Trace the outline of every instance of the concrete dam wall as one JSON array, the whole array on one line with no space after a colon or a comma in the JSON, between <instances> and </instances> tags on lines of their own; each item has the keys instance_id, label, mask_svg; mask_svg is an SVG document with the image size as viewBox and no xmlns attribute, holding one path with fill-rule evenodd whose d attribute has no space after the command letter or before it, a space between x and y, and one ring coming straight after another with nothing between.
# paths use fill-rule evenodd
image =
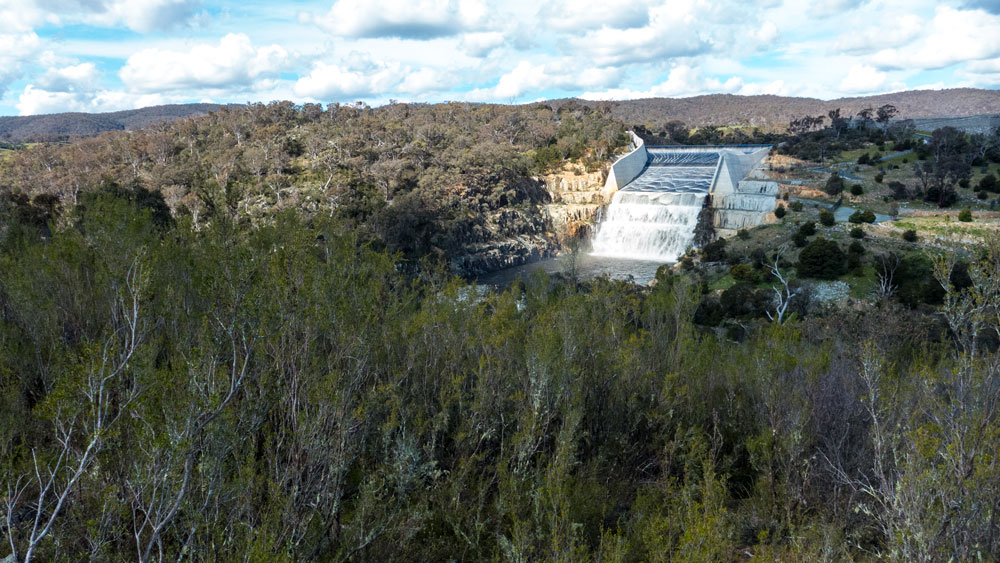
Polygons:
<instances>
[{"instance_id":1,"label":"concrete dam wall","mask_svg":"<svg viewBox=\"0 0 1000 563\"><path fill-rule=\"evenodd\" d=\"M756 226L762 223L775 207L778 185L764 179L760 167L771 146L645 146L640 139L633 151L615 163L609 175L605 190L617 190L603 218L599 223L592 242L594 255L667 262L676 261L694 242L694 235L700 220L722 237L734 234L738 229ZM707 206L712 213L701 213Z\"/></svg>"},{"instance_id":2,"label":"concrete dam wall","mask_svg":"<svg viewBox=\"0 0 1000 563\"><path fill-rule=\"evenodd\" d=\"M606 190L613 192L622 189L642 173L647 164L648 156L644 141L632 132L628 132L632 139L633 150L620 158L611 166L605 186Z\"/></svg>"}]
</instances>

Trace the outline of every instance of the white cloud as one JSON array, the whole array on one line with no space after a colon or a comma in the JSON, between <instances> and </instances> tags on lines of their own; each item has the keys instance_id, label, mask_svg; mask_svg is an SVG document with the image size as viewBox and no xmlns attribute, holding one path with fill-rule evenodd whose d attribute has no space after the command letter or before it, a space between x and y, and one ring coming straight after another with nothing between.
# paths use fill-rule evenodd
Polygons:
<instances>
[{"instance_id":1,"label":"white cloud","mask_svg":"<svg viewBox=\"0 0 1000 563\"><path fill-rule=\"evenodd\" d=\"M685 97L713 93L742 93L749 94L772 93L781 93L784 84L779 80L768 85L745 84L740 77L733 76L724 81L713 77L706 77L699 68L686 65L677 65L670 72L666 80L645 90L619 89L586 92L580 96L585 99L598 100L633 99L660 97Z\"/></svg>"},{"instance_id":2,"label":"white cloud","mask_svg":"<svg viewBox=\"0 0 1000 563\"><path fill-rule=\"evenodd\" d=\"M623 74L621 69L610 67L601 67L581 68L580 62L564 60L545 64L533 64L527 61L521 61L515 68L501 76L496 87L490 90L494 99L504 99L517 98L526 93L539 90L558 90L575 91L591 88L606 88L617 84L621 79Z\"/></svg>"},{"instance_id":3,"label":"white cloud","mask_svg":"<svg viewBox=\"0 0 1000 563\"><path fill-rule=\"evenodd\" d=\"M155 94L172 101L192 101L204 98L236 102L283 98L298 100L474 99L484 101L526 100L553 92L607 99L658 96L687 96L709 93L806 95L824 98L901 88L900 81L941 80L947 85L1000 86L1000 15L997 0L829 0L823 3L782 0L491 0L321 0L296 20L287 18L288 9L253 3L207 15L204 0L0 0L0 96L7 95L5 111L45 110L131 107L140 97ZM215 34L212 39L193 39L186 26ZM112 90L102 70L123 83ZM949 67L929 78L918 71ZM112 29L92 33L91 25Z\"/></svg>"},{"instance_id":4,"label":"white cloud","mask_svg":"<svg viewBox=\"0 0 1000 563\"><path fill-rule=\"evenodd\" d=\"M323 62L315 63L310 73L297 81L294 86L294 91L297 95L317 100L352 100L360 98L366 98L389 93L406 78L407 71L397 63L387 64L376 64L358 55L356 62L349 65L328 64Z\"/></svg>"},{"instance_id":5,"label":"white cloud","mask_svg":"<svg viewBox=\"0 0 1000 563\"><path fill-rule=\"evenodd\" d=\"M755 39L760 43L765 45L770 44L778 37L778 28L772 21L765 21L756 31L754 34Z\"/></svg>"},{"instance_id":6,"label":"white cloud","mask_svg":"<svg viewBox=\"0 0 1000 563\"><path fill-rule=\"evenodd\" d=\"M477 32L473 33L468 33L462 36L459 46L468 56L479 58L484 57L495 49L503 44L505 39L503 34L499 32Z\"/></svg>"},{"instance_id":7,"label":"white cloud","mask_svg":"<svg viewBox=\"0 0 1000 563\"><path fill-rule=\"evenodd\" d=\"M21 115L32 115L70 111L80 111L76 94L67 92L52 92L36 89L29 84L20 95L16 105Z\"/></svg>"},{"instance_id":8,"label":"white cloud","mask_svg":"<svg viewBox=\"0 0 1000 563\"><path fill-rule=\"evenodd\" d=\"M38 26L48 21L52 22L58 21L51 17L46 18L46 12L32 1L0 0L0 19L3 23L4 31L8 34L13 34L19 32L31 32Z\"/></svg>"},{"instance_id":9,"label":"white cloud","mask_svg":"<svg viewBox=\"0 0 1000 563\"><path fill-rule=\"evenodd\" d=\"M972 62L966 65L964 69L957 72L956 74L965 79L965 85L973 87L988 88L996 88L1000 83L1000 58L995 58L986 60Z\"/></svg>"},{"instance_id":10,"label":"white cloud","mask_svg":"<svg viewBox=\"0 0 1000 563\"><path fill-rule=\"evenodd\" d=\"M858 8L867 2L867 0L822 0L824 1L813 2L809 3L811 13L815 16L822 18L840 15Z\"/></svg>"},{"instance_id":11,"label":"white cloud","mask_svg":"<svg viewBox=\"0 0 1000 563\"><path fill-rule=\"evenodd\" d=\"M650 10L650 22L646 26L624 30L603 27L580 36L571 37L569 41L575 50L588 54L600 65L618 65L694 55L710 51L713 41L708 37L712 29L703 20L712 7L697 0L678 0L665 6L661 6Z\"/></svg>"},{"instance_id":12,"label":"white cloud","mask_svg":"<svg viewBox=\"0 0 1000 563\"><path fill-rule=\"evenodd\" d=\"M28 85L19 96L16 107L21 115L33 115L73 111L82 112L103 112L137 108L163 104L171 101L158 94L139 95L118 91L100 91L95 93L56 91L49 91Z\"/></svg>"},{"instance_id":13,"label":"white cloud","mask_svg":"<svg viewBox=\"0 0 1000 563\"><path fill-rule=\"evenodd\" d=\"M902 46L917 38L924 29L928 22L916 14L901 14L893 19L892 25L876 25L863 30L852 29L838 37L834 45L836 50L856 54L866 54L876 50Z\"/></svg>"},{"instance_id":14,"label":"white cloud","mask_svg":"<svg viewBox=\"0 0 1000 563\"><path fill-rule=\"evenodd\" d=\"M972 62L966 65L966 70L975 73L1000 73L1000 58L995 58L986 60Z\"/></svg>"},{"instance_id":15,"label":"white cloud","mask_svg":"<svg viewBox=\"0 0 1000 563\"><path fill-rule=\"evenodd\" d=\"M442 91L453 85L453 78L442 72L432 68L426 67L414 72L407 74L403 80L399 84L396 89L400 92L408 94L420 96L432 92Z\"/></svg>"},{"instance_id":16,"label":"white cloud","mask_svg":"<svg viewBox=\"0 0 1000 563\"><path fill-rule=\"evenodd\" d=\"M22 77L26 69L36 58L41 47L41 42L38 36L33 32L23 33L0 33L0 97L4 94L8 86L14 81Z\"/></svg>"},{"instance_id":17,"label":"white cloud","mask_svg":"<svg viewBox=\"0 0 1000 563\"><path fill-rule=\"evenodd\" d=\"M485 19L488 10L483 0L338 0L326 15L306 16L322 28L336 35L348 37L395 37L411 39L428 39L455 35L475 27Z\"/></svg>"},{"instance_id":18,"label":"white cloud","mask_svg":"<svg viewBox=\"0 0 1000 563\"><path fill-rule=\"evenodd\" d=\"M125 27L140 32L169 30L187 23L199 13L203 0L0 0L0 21L4 22L6 29L23 31L32 30L45 23L59 26L77 23L106 27Z\"/></svg>"},{"instance_id":19,"label":"white cloud","mask_svg":"<svg viewBox=\"0 0 1000 563\"><path fill-rule=\"evenodd\" d=\"M1000 13L1000 1L996 0L969 0L962 5L963 8L974 9L981 9L988 12L995 13Z\"/></svg>"},{"instance_id":20,"label":"white cloud","mask_svg":"<svg viewBox=\"0 0 1000 563\"><path fill-rule=\"evenodd\" d=\"M619 29L628 28L638 28L648 25L650 2L642 0L558 0L544 3L539 12L544 28L567 32L576 32L604 27Z\"/></svg>"},{"instance_id":21,"label":"white cloud","mask_svg":"<svg viewBox=\"0 0 1000 563\"><path fill-rule=\"evenodd\" d=\"M992 58L1000 55L1000 17L978 10L958 10L945 6L937 7L935 15L925 35L904 49L884 49L873 56L872 61L881 68L912 69L933 69L946 67L961 62Z\"/></svg>"},{"instance_id":22,"label":"white cloud","mask_svg":"<svg viewBox=\"0 0 1000 563\"><path fill-rule=\"evenodd\" d=\"M254 81L279 72L290 62L290 55L281 47L277 45L254 47L245 34L229 34L222 38L218 45L198 45L186 52L164 50L152 48L140 51L131 56L119 73L122 80L132 90L148 93L184 89L211 88L226 88L250 84Z\"/></svg>"},{"instance_id":23,"label":"white cloud","mask_svg":"<svg viewBox=\"0 0 1000 563\"><path fill-rule=\"evenodd\" d=\"M838 89L843 92L852 93L865 93L877 91L885 85L887 78L886 73L880 71L869 65L858 64L853 66L839 85Z\"/></svg>"},{"instance_id":24,"label":"white cloud","mask_svg":"<svg viewBox=\"0 0 1000 563\"><path fill-rule=\"evenodd\" d=\"M779 79L768 83L751 83L743 84L736 93L740 95L770 95L785 96L791 94L787 88L784 80Z\"/></svg>"},{"instance_id":25,"label":"white cloud","mask_svg":"<svg viewBox=\"0 0 1000 563\"><path fill-rule=\"evenodd\" d=\"M183 25L192 19L198 12L202 4L201 0L115 0L104 4L103 9L84 19L87 23L108 26L122 25L136 31L145 32L171 29Z\"/></svg>"},{"instance_id":26,"label":"white cloud","mask_svg":"<svg viewBox=\"0 0 1000 563\"><path fill-rule=\"evenodd\" d=\"M94 63L88 62L75 65L50 69L37 81L38 88L55 92L68 92L76 90L85 90L92 89L96 84L99 78L99 73Z\"/></svg>"}]
</instances>

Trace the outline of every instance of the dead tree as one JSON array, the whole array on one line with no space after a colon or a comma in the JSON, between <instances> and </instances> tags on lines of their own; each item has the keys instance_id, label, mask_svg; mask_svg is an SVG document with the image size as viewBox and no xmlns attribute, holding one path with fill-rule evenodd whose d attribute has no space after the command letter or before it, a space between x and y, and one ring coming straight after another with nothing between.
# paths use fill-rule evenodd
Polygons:
<instances>
[{"instance_id":1,"label":"dead tree","mask_svg":"<svg viewBox=\"0 0 1000 563\"><path fill-rule=\"evenodd\" d=\"M31 450L32 472L18 476L8 488L4 505L8 539L14 558L18 561L18 543L24 543L23 562L30 563L42 541L49 535L71 496L82 488L82 482L105 445L105 439L139 393L139 387L128 377L129 365L142 339L140 323L143 277L140 262L135 260L124 277L123 290L114 307L114 315L120 322L94 359L94 364L81 381L74 385L82 406L59 405L52 425L57 450L53 458L46 462L35 449ZM23 541L18 541L15 516L28 515L28 529Z\"/></svg>"},{"instance_id":2,"label":"dead tree","mask_svg":"<svg viewBox=\"0 0 1000 563\"><path fill-rule=\"evenodd\" d=\"M895 273L901 263L901 257L895 253L890 253L877 256L877 268L878 284L875 289L875 295L880 301L890 299L895 292L897 288L894 278Z\"/></svg>"},{"instance_id":3,"label":"dead tree","mask_svg":"<svg viewBox=\"0 0 1000 563\"><path fill-rule=\"evenodd\" d=\"M792 298L798 294L799 290L790 288L789 279L781 272L780 265L781 256L787 250L787 246L782 245L778 250L775 256L774 265L768 265L768 268L772 274L779 282L782 287L775 286L771 286L776 296L777 301L774 312L768 311L766 312L769 319L778 323L782 323Z\"/></svg>"}]
</instances>

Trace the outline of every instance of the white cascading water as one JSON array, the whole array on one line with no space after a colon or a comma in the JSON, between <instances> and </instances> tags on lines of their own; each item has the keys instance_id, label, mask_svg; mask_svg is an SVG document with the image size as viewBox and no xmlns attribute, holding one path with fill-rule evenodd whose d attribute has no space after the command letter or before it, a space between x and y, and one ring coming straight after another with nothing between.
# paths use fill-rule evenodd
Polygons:
<instances>
[{"instance_id":1,"label":"white cascading water","mask_svg":"<svg viewBox=\"0 0 1000 563\"><path fill-rule=\"evenodd\" d=\"M674 262L682 255L693 241L694 232L707 192L649 192L622 190L615 194L592 242L593 255L599 256L653 261Z\"/></svg>"},{"instance_id":2,"label":"white cascading water","mask_svg":"<svg viewBox=\"0 0 1000 563\"><path fill-rule=\"evenodd\" d=\"M650 148L648 155L648 165L636 179L614 195L592 241L593 254L598 256L664 262L675 262L693 242L697 221L712 183L720 156L718 150L690 149L668 149Z\"/></svg>"}]
</instances>

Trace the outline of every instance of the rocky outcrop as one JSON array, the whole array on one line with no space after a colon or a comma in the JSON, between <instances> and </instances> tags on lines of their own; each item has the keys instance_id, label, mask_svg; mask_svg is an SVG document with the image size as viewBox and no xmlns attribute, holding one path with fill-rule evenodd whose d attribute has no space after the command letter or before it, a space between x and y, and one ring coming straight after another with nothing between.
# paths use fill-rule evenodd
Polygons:
<instances>
[{"instance_id":1,"label":"rocky outcrop","mask_svg":"<svg viewBox=\"0 0 1000 563\"><path fill-rule=\"evenodd\" d=\"M521 265L552 256L558 253L561 247L556 238L537 235L522 235L516 237L474 246L465 254L452 258L450 264L452 271L468 277L474 277L502 269Z\"/></svg>"},{"instance_id":2,"label":"rocky outcrop","mask_svg":"<svg viewBox=\"0 0 1000 563\"><path fill-rule=\"evenodd\" d=\"M558 173L550 174L540 178L550 195L551 203L544 206L544 212L550 222L553 234L561 241L571 238L587 237L601 210L609 201L615 190L605 188L606 171L588 172L579 165L570 164Z\"/></svg>"}]
</instances>

